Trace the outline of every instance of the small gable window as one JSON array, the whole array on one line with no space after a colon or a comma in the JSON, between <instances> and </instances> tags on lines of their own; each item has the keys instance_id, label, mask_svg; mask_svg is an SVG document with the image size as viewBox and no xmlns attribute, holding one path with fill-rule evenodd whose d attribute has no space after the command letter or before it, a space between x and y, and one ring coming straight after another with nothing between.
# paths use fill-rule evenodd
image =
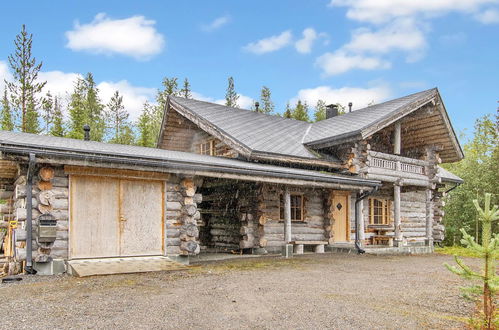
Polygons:
<instances>
[{"instance_id":1,"label":"small gable window","mask_svg":"<svg viewBox=\"0 0 499 330\"><path fill-rule=\"evenodd\" d=\"M291 203L291 221L304 221L304 217L303 213L304 207L304 199L302 194L298 193L291 193L290 199ZM284 195L280 193L280 208L279 206L280 214L280 220L284 220Z\"/></svg>"},{"instance_id":2,"label":"small gable window","mask_svg":"<svg viewBox=\"0 0 499 330\"><path fill-rule=\"evenodd\" d=\"M373 225L389 225L391 216L390 213L391 205L391 201L386 199L374 198L369 198L369 223Z\"/></svg>"},{"instance_id":3,"label":"small gable window","mask_svg":"<svg viewBox=\"0 0 499 330\"><path fill-rule=\"evenodd\" d=\"M215 149L214 142L215 141L211 140L200 144L199 147L199 153L205 155L215 155Z\"/></svg>"}]
</instances>

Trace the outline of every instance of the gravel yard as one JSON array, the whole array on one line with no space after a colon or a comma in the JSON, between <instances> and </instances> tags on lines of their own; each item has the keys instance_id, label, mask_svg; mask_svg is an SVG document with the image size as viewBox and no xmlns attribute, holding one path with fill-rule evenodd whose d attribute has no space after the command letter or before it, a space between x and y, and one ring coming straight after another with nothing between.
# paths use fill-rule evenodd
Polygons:
<instances>
[{"instance_id":1,"label":"gravel yard","mask_svg":"<svg viewBox=\"0 0 499 330\"><path fill-rule=\"evenodd\" d=\"M305 255L288 260L272 257L243 259L197 265L186 271L120 275L83 278L64 276L45 277L37 276L25 277L23 281L0 285L0 296L3 314L0 323L1 329L20 328L50 329L55 328L168 328L187 328L202 329L219 328L306 329L329 328L341 329L354 328L370 329L377 328L399 329L404 328L462 328L467 316L473 311L473 304L460 299L458 286L464 284L455 275L448 272L442 264L452 261L452 257L440 255L420 256L385 256L325 254L321 255ZM469 260L470 264L478 264L478 260Z\"/></svg>"}]
</instances>

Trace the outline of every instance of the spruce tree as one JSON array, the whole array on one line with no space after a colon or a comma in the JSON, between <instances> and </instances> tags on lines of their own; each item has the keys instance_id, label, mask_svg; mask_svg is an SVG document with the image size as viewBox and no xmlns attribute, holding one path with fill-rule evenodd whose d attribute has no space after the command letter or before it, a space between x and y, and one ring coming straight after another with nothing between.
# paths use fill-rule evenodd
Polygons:
<instances>
[{"instance_id":1,"label":"spruce tree","mask_svg":"<svg viewBox=\"0 0 499 330\"><path fill-rule=\"evenodd\" d=\"M121 96L117 90L111 98L110 101L107 105L106 116L106 121L110 130L110 134L109 142L113 143L124 144L129 144L133 141L129 121L128 123L129 113L125 109L123 102L123 96Z\"/></svg>"},{"instance_id":2,"label":"spruce tree","mask_svg":"<svg viewBox=\"0 0 499 330\"><path fill-rule=\"evenodd\" d=\"M326 102L322 100L318 100L315 109L314 116L315 122L317 122L326 119Z\"/></svg>"},{"instance_id":3,"label":"spruce tree","mask_svg":"<svg viewBox=\"0 0 499 330\"><path fill-rule=\"evenodd\" d=\"M103 141L104 136L106 127L104 119L104 106L101 101L98 95L99 91L94 80L92 73L88 73L84 80L84 90L85 96L84 107L86 115L88 119L88 124L91 128L90 135L91 140L96 141Z\"/></svg>"},{"instance_id":4,"label":"spruce tree","mask_svg":"<svg viewBox=\"0 0 499 330\"><path fill-rule=\"evenodd\" d=\"M496 273L495 268L495 261L499 256L499 233L492 233L492 227L493 223L499 220L499 210L498 205L491 206L491 194L486 192L485 197L484 208L482 209L477 200L472 200L478 214L478 217L482 224L482 245L478 244L478 240L468 234L464 228L460 229L463 235L461 242L467 248L473 251L483 259L484 267L482 272L477 272L473 270L468 266L459 258L455 255L455 261L459 267L452 266L444 264L449 270L465 279L475 281L480 281L482 285L476 285L464 290L473 295L482 294L483 304L483 323L480 328L490 329L495 328L493 323L498 321L493 319L497 316L494 304L494 296L499 290L499 277Z\"/></svg>"},{"instance_id":5,"label":"spruce tree","mask_svg":"<svg viewBox=\"0 0 499 330\"><path fill-rule=\"evenodd\" d=\"M275 107L273 102L271 99L271 92L269 88L265 86L263 86L261 90L260 103L261 107L259 111L266 114L272 114L274 110Z\"/></svg>"},{"instance_id":6,"label":"spruce tree","mask_svg":"<svg viewBox=\"0 0 499 330\"><path fill-rule=\"evenodd\" d=\"M85 108L85 85L84 80L79 76L76 81L74 86L73 91L70 96L69 111L69 128L68 137L78 139L83 139L84 135L83 126L88 123L89 118L88 117Z\"/></svg>"},{"instance_id":7,"label":"spruce tree","mask_svg":"<svg viewBox=\"0 0 499 330\"><path fill-rule=\"evenodd\" d=\"M1 115L1 129L3 130L12 131L14 128L14 120L12 115L12 111L10 106L10 102L9 102L7 89L5 86L4 90L4 94L1 103L2 108Z\"/></svg>"},{"instance_id":8,"label":"spruce tree","mask_svg":"<svg viewBox=\"0 0 499 330\"><path fill-rule=\"evenodd\" d=\"M153 107L147 102L145 102L142 112L137 122L138 134L137 145L147 147L154 147L154 138L152 135L152 121Z\"/></svg>"},{"instance_id":9,"label":"spruce tree","mask_svg":"<svg viewBox=\"0 0 499 330\"><path fill-rule=\"evenodd\" d=\"M50 92L51 91L47 91L46 95L42 100L42 108L43 112L42 117L44 122L45 134L49 134L50 129L49 128L51 123L52 123L54 115L53 110L53 98Z\"/></svg>"},{"instance_id":10,"label":"spruce tree","mask_svg":"<svg viewBox=\"0 0 499 330\"><path fill-rule=\"evenodd\" d=\"M304 121L308 122L309 120L308 110L308 106L306 103L302 103L301 100L298 100L298 101L295 108L292 113L292 118L296 119L297 120Z\"/></svg>"},{"instance_id":11,"label":"spruce tree","mask_svg":"<svg viewBox=\"0 0 499 330\"><path fill-rule=\"evenodd\" d=\"M59 137L63 137L65 133L64 131L63 120L63 116L62 109L59 97L55 96L54 98L53 107L53 124L50 131L50 135Z\"/></svg>"},{"instance_id":12,"label":"spruce tree","mask_svg":"<svg viewBox=\"0 0 499 330\"><path fill-rule=\"evenodd\" d=\"M229 77L228 80L228 86L226 91L225 100L226 100L225 105L229 107L232 107L239 108L238 102L239 96L235 90L234 80L233 77Z\"/></svg>"},{"instance_id":13,"label":"spruce tree","mask_svg":"<svg viewBox=\"0 0 499 330\"><path fill-rule=\"evenodd\" d=\"M38 74L42 66L42 62L37 64L35 59L32 55L32 39L33 35L28 33L23 24L21 31L16 37L14 42L15 46L15 50L13 54L9 55L8 62L13 74L14 81L11 82L5 81L9 89L12 102L11 106L16 112L20 113L20 128L22 132L38 132L39 128L37 107L39 102L38 95L47 82L37 82Z\"/></svg>"},{"instance_id":14,"label":"spruce tree","mask_svg":"<svg viewBox=\"0 0 499 330\"><path fill-rule=\"evenodd\" d=\"M192 98L191 87L189 82L187 78L184 79L183 87L180 92L181 96L187 99L191 99Z\"/></svg>"},{"instance_id":15,"label":"spruce tree","mask_svg":"<svg viewBox=\"0 0 499 330\"><path fill-rule=\"evenodd\" d=\"M283 117L289 119L293 117L292 114L292 110L291 110L289 102L287 102L285 112L283 113Z\"/></svg>"}]
</instances>

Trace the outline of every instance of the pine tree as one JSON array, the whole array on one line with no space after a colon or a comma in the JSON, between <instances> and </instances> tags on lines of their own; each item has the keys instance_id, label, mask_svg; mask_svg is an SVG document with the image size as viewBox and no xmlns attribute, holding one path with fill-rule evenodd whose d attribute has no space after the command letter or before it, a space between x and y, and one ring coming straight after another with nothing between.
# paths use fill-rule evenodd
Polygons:
<instances>
[{"instance_id":1,"label":"pine tree","mask_svg":"<svg viewBox=\"0 0 499 330\"><path fill-rule=\"evenodd\" d=\"M129 113L125 109L123 102L123 96L120 95L116 90L110 101L107 105L106 117L106 121L110 130L110 137L109 142L113 143L124 144L129 144L133 143L133 133L131 130L129 122L128 123Z\"/></svg>"},{"instance_id":2,"label":"pine tree","mask_svg":"<svg viewBox=\"0 0 499 330\"><path fill-rule=\"evenodd\" d=\"M78 139L83 139L84 135L83 126L88 123L89 119L86 112L85 107L85 85L84 80L79 76L75 82L73 91L70 96L69 111L69 128L68 137Z\"/></svg>"},{"instance_id":3,"label":"pine tree","mask_svg":"<svg viewBox=\"0 0 499 330\"><path fill-rule=\"evenodd\" d=\"M63 117L62 108L60 102L59 97L55 96L54 98L53 109L53 124L50 131L50 135L59 137L63 137L65 133L64 130L63 121Z\"/></svg>"},{"instance_id":4,"label":"pine tree","mask_svg":"<svg viewBox=\"0 0 499 330\"><path fill-rule=\"evenodd\" d=\"M498 205L491 206L491 193L485 193L485 205L483 209L479 205L478 200L472 200L478 214L479 219L482 223L482 245L478 244L474 237L468 234L464 228L461 229L463 236L461 243L471 250L482 257L484 264L484 269L480 274L469 267L459 258L455 255L455 261L459 267L452 266L445 264L448 269L454 273L468 280L481 281L481 286L474 286L466 289L465 291L474 294L482 293L483 302L483 326L487 329L492 329L495 315L494 296L499 290L499 277L496 273L495 268L495 261L499 256L499 233L492 233L492 223L499 220L499 212Z\"/></svg>"},{"instance_id":5,"label":"pine tree","mask_svg":"<svg viewBox=\"0 0 499 330\"><path fill-rule=\"evenodd\" d=\"M84 79L85 95L84 107L86 115L88 119L88 124L91 128L90 135L91 140L96 141L103 141L104 136L106 127L104 119L104 106L101 101L98 95L99 91L94 80L92 73L88 73Z\"/></svg>"},{"instance_id":6,"label":"pine tree","mask_svg":"<svg viewBox=\"0 0 499 330\"><path fill-rule=\"evenodd\" d=\"M187 78L184 79L183 87L180 92L181 96L187 99L191 99L192 97L191 91L191 87L189 82Z\"/></svg>"},{"instance_id":7,"label":"pine tree","mask_svg":"<svg viewBox=\"0 0 499 330\"><path fill-rule=\"evenodd\" d=\"M10 101L9 103L7 88L5 86L4 90L4 94L1 103L2 108L1 115L1 129L3 130L12 131L14 128L14 122L10 105Z\"/></svg>"},{"instance_id":8,"label":"pine tree","mask_svg":"<svg viewBox=\"0 0 499 330\"><path fill-rule=\"evenodd\" d=\"M137 145L147 147L154 147L154 138L152 134L152 123L153 107L147 102L145 102L142 112L137 122L138 134Z\"/></svg>"},{"instance_id":9,"label":"pine tree","mask_svg":"<svg viewBox=\"0 0 499 330\"><path fill-rule=\"evenodd\" d=\"M290 107L289 101L288 103L287 101L285 112L283 113L283 117L288 119L293 118L292 111Z\"/></svg>"},{"instance_id":10,"label":"pine tree","mask_svg":"<svg viewBox=\"0 0 499 330\"><path fill-rule=\"evenodd\" d=\"M314 116L315 122L317 122L326 119L326 102L322 100L318 100L315 109Z\"/></svg>"},{"instance_id":11,"label":"pine tree","mask_svg":"<svg viewBox=\"0 0 499 330\"><path fill-rule=\"evenodd\" d=\"M45 127L45 134L49 134L49 127L53 120L54 115L53 110L53 99L51 94L49 90L45 96L42 100L42 108L43 112L42 117L44 121Z\"/></svg>"},{"instance_id":12,"label":"pine tree","mask_svg":"<svg viewBox=\"0 0 499 330\"><path fill-rule=\"evenodd\" d=\"M302 103L300 99L297 103L295 108L292 113L292 118L296 119L297 120L304 121L308 122L309 120L308 110L308 106L306 103Z\"/></svg>"},{"instance_id":13,"label":"pine tree","mask_svg":"<svg viewBox=\"0 0 499 330\"><path fill-rule=\"evenodd\" d=\"M234 81L233 77L229 77L228 80L228 86L226 91L225 100L226 100L225 105L229 107L232 107L239 108L238 102L239 96L235 90Z\"/></svg>"},{"instance_id":14,"label":"pine tree","mask_svg":"<svg viewBox=\"0 0 499 330\"><path fill-rule=\"evenodd\" d=\"M40 131L39 122L39 114L37 108L37 103L39 103L35 99L33 94L30 94L27 100L27 104L25 120L25 132L35 134L39 134L41 130Z\"/></svg>"},{"instance_id":15,"label":"pine tree","mask_svg":"<svg viewBox=\"0 0 499 330\"><path fill-rule=\"evenodd\" d=\"M46 82L37 82L38 74L42 66L42 62L37 64L35 59L32 55L32 39L33 35L28 33L23 24L21 31L16 37L14 42L15 46L15 52L8 57L9 64L12 70L14 81L10 82L5 81L9 89L11 96L13 109L20 113L20 127L22 132L38 132L38 114L37 110L38 102L37 94L40 93Z\"/></svg>"},{"instance_id":16,"label":"pine tree","mask_svg":"<svg viewBox=\"0 0 499 330\"><path fill-rule=\"evenodd\" d=\"M272 114L275 108L274 104L271 99L271 92L269 88L265 86L263 86L261 90L260 103L261 101L261 107L259 111L266 114Z\"/></svg>"}]
</instances>

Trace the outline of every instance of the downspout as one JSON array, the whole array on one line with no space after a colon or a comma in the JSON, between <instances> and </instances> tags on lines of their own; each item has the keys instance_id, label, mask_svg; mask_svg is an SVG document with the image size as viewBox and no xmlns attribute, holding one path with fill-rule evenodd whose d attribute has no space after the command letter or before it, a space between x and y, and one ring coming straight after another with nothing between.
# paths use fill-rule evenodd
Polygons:
<instances>
[{"instance_id":1,"label":"downspout","mask_svg":"<svg viewBox=\"0 0 499 330\"><path fill-rule=\"evenodd\" d=\"M27 215L26 222L26 265L25 270L27 274L36 274L36 270L33 269L32 250L32 193L33 179L36 161L34 153L29 153L29 164L28 169L27 176L26 199L27 197L26 206Z\"/></svg>"},{"instance_id":2,"label":"downspout","mask_svg":"<svg viewBox=\"0 0 499 330\"><path fill-rule=\"evenodd\" d=\"M359 230L359 224L361 220L361 214L359 218L358 205L362 200L363 200L374 193L379 190L379 186L375 186L372 190L365 192L362 193L358 193L356 198L355 205L355 247L357 250L358 254L363 254L366 252L360 247Z\"/></svg>"},{"instance_id":3,"label":"downspout","mask_svg":"<svg viewBox=\"0 0 499 330\"><path fill-rule=\"evenodd\" d=\"M448 194L450 192L458 187L464 183L462 182L457 182L454 186L447 190L443 193L444 196ZM432 202L435 198L436 196L434 193L431 199Z\"/></svg>"}]
</instances>

